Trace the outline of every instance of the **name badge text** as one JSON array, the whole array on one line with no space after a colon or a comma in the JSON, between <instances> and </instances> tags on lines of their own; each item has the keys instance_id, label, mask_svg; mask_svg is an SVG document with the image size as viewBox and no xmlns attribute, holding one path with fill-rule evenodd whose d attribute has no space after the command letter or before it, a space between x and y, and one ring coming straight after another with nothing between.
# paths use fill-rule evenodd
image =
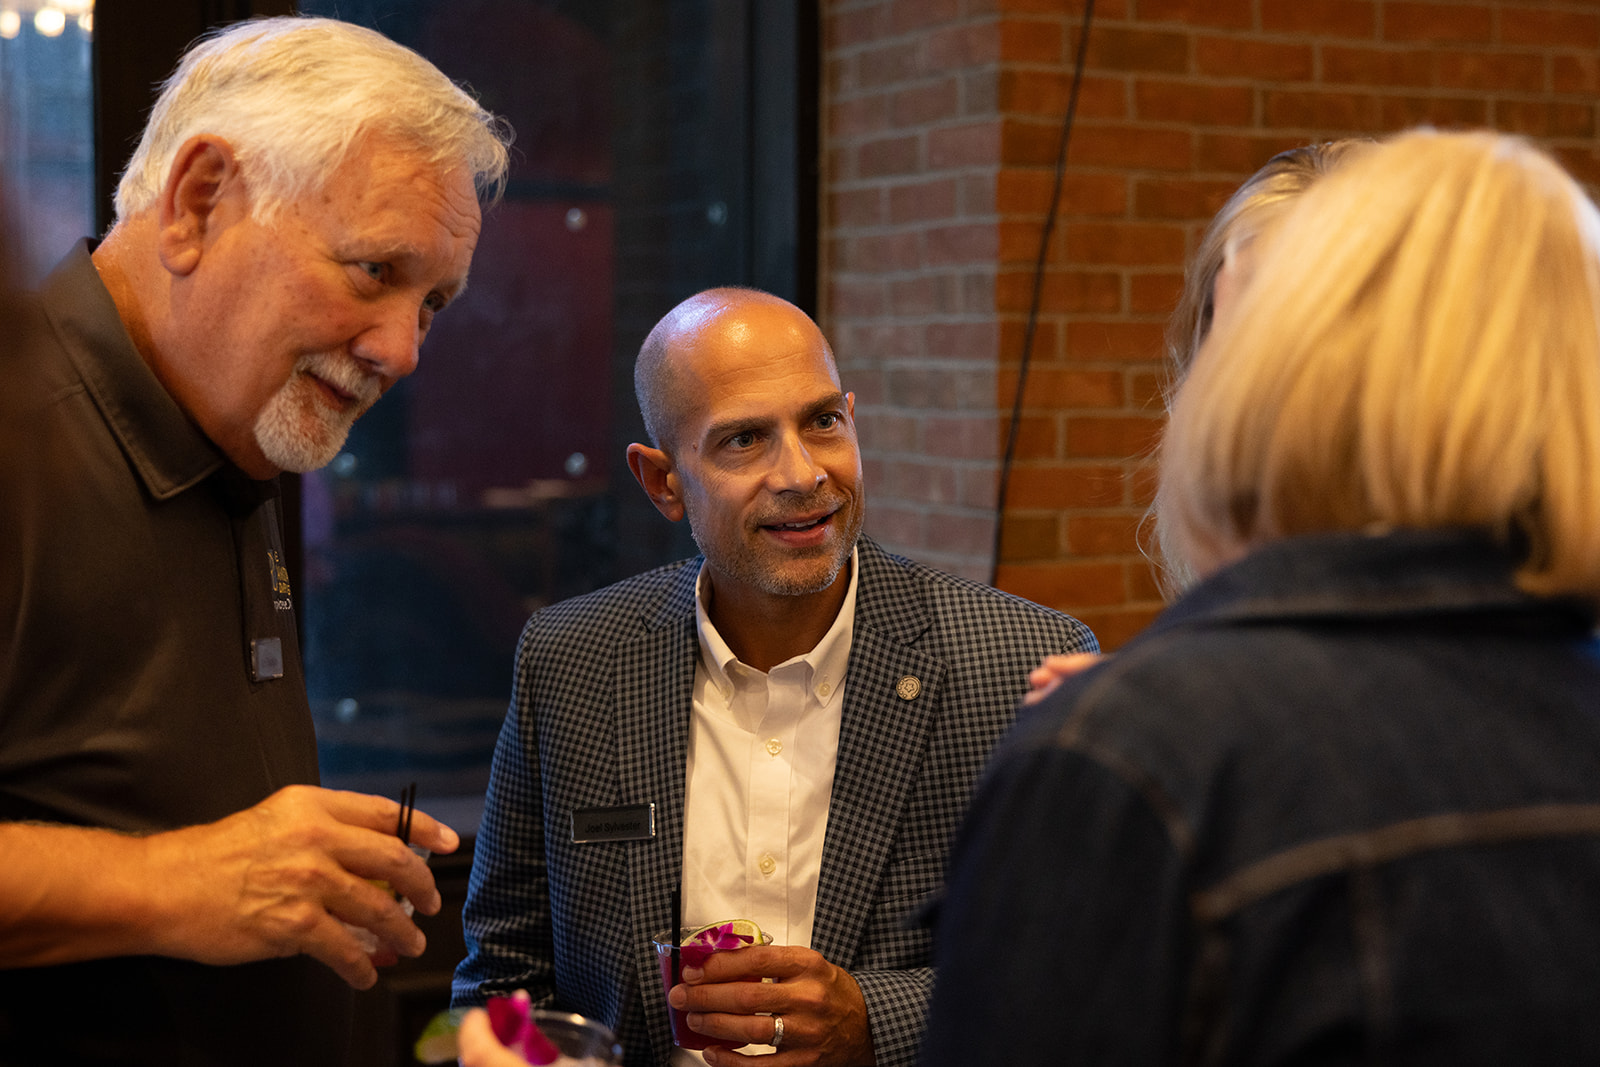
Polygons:
<instances>
[{"instance_id":1,"label":"name badge text","mask_svg":"<svg viewBox=\"0 0 1600 1067\"><path fill-rule=\"evenodd\" d=\"M574 843L587 843L652 839L655 835L655 803L613 807L577 809L571 813L572 839Z\"/></svg>"}]
</instances>

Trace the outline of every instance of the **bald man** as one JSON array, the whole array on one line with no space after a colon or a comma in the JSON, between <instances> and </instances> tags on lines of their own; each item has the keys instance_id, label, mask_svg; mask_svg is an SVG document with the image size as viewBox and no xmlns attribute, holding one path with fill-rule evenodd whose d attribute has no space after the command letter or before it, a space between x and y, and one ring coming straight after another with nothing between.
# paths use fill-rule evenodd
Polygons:
<instances>
[{"instance_id":1,"label":"bald man","mask_svg":"<svg viewBox=\"0 0 1600 1067\"><path fill-rule=\"evenodd\" d=\"M865 498L852 395L842 389L832 351L814 322L787 301L750 289L709 289L669 311L644 342L634 379L651 444L629 445L628 467L663 517L688 522L701 554L541 611L530 620L519 647L515 697L497 749L465 914L469 955L456 972L457 1004L524 987L539 1005L595 1016L618 1032L629 1065L733 1064L777 1046L770 1064L907 1065L914 1058L932 982L929 933L910 922L921 903L941 888L949 840L992 745L1012 721L1031 669L1045 654L1095 650L1089 629L1070 617L890 554L862 535ZM652 936L670 928L675 889L686 928L735 917L754 919L774 941L684 968L670 1002L712 1046L702 1053L675 1047Z\"/></svg>"}]
</instances>

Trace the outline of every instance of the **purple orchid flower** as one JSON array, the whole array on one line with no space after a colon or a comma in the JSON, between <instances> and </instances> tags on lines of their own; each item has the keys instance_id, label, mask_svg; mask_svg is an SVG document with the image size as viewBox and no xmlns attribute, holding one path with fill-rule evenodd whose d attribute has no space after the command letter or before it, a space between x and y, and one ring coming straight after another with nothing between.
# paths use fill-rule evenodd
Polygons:
<instances>
[{"instance_id":1,"label":"purple orchid flower","mask_svg":"<svg viewBox=\"0 0 1600 1067\"><path fill-rule=\"evenodd\" d=\"M712 954L718 951L741 948L754 943L754 938L748 935L735 933L733 923L729 922L698 933L680 947L680 959L684 966L703 967Z\"/></svg>"}]
</instances>

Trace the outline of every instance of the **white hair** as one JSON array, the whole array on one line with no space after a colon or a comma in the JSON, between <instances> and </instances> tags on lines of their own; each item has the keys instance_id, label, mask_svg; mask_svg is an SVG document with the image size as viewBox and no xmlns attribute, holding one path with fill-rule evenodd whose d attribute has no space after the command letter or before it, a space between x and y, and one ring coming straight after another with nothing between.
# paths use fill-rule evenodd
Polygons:
<instances>
[{"instance_id":1,"label":"white hair","mask_svg":"<svg viewBox=\"0 0 1600 1067\"><path fill-rule=\"evenodd\" d=\"M432 165L468 170L480 194L491 201L501 192L508 168L509 127L420 55L368 29L330 18L276 17L241 22L207 35L189 50L162 89L140 141L117 187L116 208L119 222L153 205L183 144L198 134L212 134L228 140L251 194L251 213L266 222L288 201L319 189L364 135L378 135L415 147Z\"/></svg>"}]
</instances>

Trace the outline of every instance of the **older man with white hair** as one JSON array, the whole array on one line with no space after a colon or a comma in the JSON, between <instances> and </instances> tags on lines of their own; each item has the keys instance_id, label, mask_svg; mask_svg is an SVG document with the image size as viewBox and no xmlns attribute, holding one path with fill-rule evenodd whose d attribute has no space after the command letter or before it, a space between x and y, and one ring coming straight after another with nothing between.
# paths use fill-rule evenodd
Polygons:
<instances>
[{"instance_id":1,"label":"older man with white hair","mask_svg":"<svg viewBox=\"0 0 1600 1067\"><path fill-rule=\"evenodd\" d=\"M414 367L429 324L464 288L480 225L479 197L493 197L507 173L504 125L420 56L370 31L330 20L289 18L240 23L195 45L164 89L117 192L117 222L101 243L81 243L6 325L0 355L9 439L0 473L0 856L0 1060L33 1063L335 1064L345 1059L351 987L371 986L377 965L425 946L396 894L431 914L440 901L427 866L396 837L393 800L321 790L279 528L275 476L320 467L338 452L353 421ZM412 841L437 852L457 847L451 829L418 813ZM353 927L376 935L370 953Z\"/></svg>"}]
</instances>

